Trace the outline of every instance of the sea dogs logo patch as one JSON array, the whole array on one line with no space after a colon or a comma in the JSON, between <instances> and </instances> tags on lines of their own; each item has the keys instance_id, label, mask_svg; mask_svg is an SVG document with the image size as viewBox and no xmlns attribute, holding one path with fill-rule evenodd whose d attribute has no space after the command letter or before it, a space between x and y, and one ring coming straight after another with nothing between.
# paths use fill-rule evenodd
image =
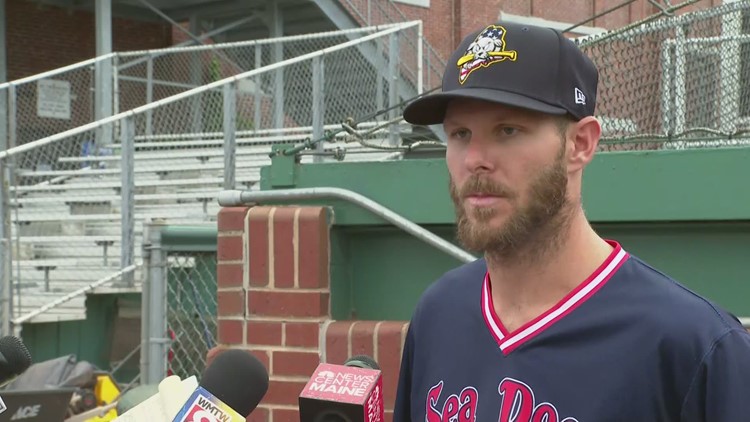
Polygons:
<instances>
[{"instance_id":1,"label":"sea dogs logo patch","mask_svg":"<svg viewBox=\"0 0 750 422\"><path fill-rule=\"evenodd\" d=\"M462 85L468 77L474 70L507 60L515 61L518 53L514 50L505 50L505 37L506 31L504 27L496 25L490 25L481 32L468 47L465 53L457 62L459 69L459 81Z\"/></svg>"}]
</instances>

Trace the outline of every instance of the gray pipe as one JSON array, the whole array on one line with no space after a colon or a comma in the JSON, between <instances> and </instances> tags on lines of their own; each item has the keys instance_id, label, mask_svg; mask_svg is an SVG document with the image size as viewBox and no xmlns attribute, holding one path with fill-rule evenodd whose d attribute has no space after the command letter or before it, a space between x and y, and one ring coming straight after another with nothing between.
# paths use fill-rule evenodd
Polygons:
<instances>
[{"instance_id":1,"label":"gray pipe","mask_svg":"<svg viewBox=\"0 0 750 422\"><path fill-rule=\"evenodd\" d=\"M477 258L458 247L376 202L362 195L352 191L340 188L323 187L325 188L310 188L279 190L255 191L226 190L219 193L218 202L221 206L239 206L250 203L269 201L332 198L341 199L360 206L381 217L415 237L436 248L464 262L470 262L476 260Z\"/></svg>"}]
</instances>

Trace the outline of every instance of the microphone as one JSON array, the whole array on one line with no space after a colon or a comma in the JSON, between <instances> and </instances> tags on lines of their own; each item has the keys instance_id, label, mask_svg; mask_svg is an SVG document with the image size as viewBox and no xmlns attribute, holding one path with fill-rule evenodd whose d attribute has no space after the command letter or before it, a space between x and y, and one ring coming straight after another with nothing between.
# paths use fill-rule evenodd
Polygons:
<instances>
[{"instance_id":1,"label":"microphone","mask_svg":"<svg viewBox=\"0 0 750 422\"><path fill-rule=\"evenodd\" d=\"M266 393L269 386L269 378L267 370L257 358L248 352L240 349L228 349L218 354L209 366L204 370L198 387L190 396L174 418L173 422L245 422L247 417L258 405Z\"/></svg>"},{"instance_id":2,"label":"microphone","mask_svg":"<svg viewBox=\"0 0 750 422\"><path fill-rule=\"evenodd\" d=\"M319 364L314 373L300 394L299 399L300 422L380 422L384 420L384 405L382 391L382 378L381 371L377 363L367 355L358 355L348 359L343 365L337 365L325 363Z\"/></svg>"},{"instance_id":3,"label":"microphone","mask_svg":"<svg viewBox=\"0 0 750 422\"><path fill-rule=\"evenodd\" d=\"M3 387L15 378L23 373L30 367L32 360L29 350L18 337L12 336L0 337L0 387Z\"/></svg>"}]
</instances>

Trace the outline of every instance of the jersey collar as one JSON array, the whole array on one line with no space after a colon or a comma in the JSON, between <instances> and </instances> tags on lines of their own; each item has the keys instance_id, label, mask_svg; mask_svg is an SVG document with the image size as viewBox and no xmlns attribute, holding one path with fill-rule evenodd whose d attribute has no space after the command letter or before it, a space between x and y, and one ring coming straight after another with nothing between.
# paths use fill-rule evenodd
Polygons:
<instances>
[{"instance_id":1,"label":"jersey collar","mask_svg":"<svg viewBox=\"0 0 750 422\"><path fill-rule=\"evenodd\" d=\"M542 314L512 332L508 332L496 314L492 299L489 272L485 272L481 298L481 307L484 319L490 332L505 355L537 335L549 327L579 306L600 289L616 272L629 256L617 241L606 240L614 249L601 265L586 279L551 308Z\"/></svg>"}]
</instances>

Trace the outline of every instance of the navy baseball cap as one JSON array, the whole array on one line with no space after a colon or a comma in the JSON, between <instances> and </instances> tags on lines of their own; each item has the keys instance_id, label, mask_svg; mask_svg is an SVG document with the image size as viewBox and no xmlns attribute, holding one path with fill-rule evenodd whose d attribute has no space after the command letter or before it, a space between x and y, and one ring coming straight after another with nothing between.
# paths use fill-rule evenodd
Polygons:
<instances>
[{"instance_id":1,"label":"navy baseball cap","mask_svg":"<svg viewBox=\"0 0 750 422\"><path fill-rule=\"evenodd\" d=\"M442 92L418 98L407 105L403 114L405 120L410 123L420 125L442 124L449 101L456 98L473 98L555 115L570 115L577 120L594 114L597 93L598 71L592 61L570 40L554 29L509 22L498 22L475 31L464 39L448 61L442 81Z\"/></svg>"}]
</instances>

